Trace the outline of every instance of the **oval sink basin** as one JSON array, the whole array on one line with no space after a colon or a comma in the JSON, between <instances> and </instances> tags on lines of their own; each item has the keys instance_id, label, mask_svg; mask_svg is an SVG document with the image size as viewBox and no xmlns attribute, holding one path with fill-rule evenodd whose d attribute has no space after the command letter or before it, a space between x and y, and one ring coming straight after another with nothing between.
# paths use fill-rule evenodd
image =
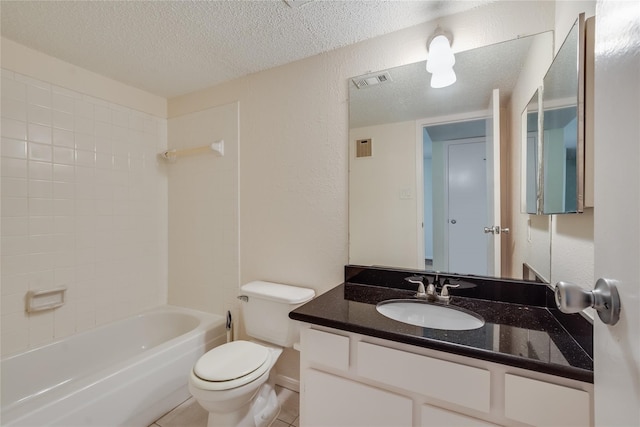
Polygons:
<instances>
[{"instance_id":1,"label":"oval sink basin","mask_svg":"<svg viewBox=\"0 0 640 427\"><path fill-rule=\"evenodd\" d=\"M412 325L435 329L448 330L468 330L480 328L485 324L484 320L476 314L456 307L438 305L419 300L388 300L378 303L375 309L383 315L394 320Z\"/></svg>"}]
</instances>

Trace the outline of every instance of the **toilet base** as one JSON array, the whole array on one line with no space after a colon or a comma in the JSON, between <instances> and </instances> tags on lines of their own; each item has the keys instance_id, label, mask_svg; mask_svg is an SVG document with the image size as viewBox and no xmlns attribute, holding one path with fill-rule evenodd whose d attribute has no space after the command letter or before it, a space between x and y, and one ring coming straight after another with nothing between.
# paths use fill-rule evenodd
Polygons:
<instances>
[{"instance_id":1,"label":"toilet base","mask_svg":"<svg viewBox=\"0 0 640 427\"><path fill-rule=\"evenodd\" d=\"M228 413L209 413L207 427L269 427L279 414L280 408L274 388L270 383L265 383L260 388L253 399L250 405L247 405L236 411Z\"/></svg>"}]
</instances>

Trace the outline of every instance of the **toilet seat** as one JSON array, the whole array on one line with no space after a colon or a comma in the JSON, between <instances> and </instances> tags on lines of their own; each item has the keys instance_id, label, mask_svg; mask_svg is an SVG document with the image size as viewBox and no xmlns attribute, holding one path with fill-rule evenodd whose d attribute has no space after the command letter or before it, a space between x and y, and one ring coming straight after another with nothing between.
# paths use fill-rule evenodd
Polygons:
<instances>
[{"instance_id":1,"label":"toilet seat","mask_svg":"<svg viewBox=\"0 0 640 427\"><path fill-rule=\"evenodd\" d=\"M242 386L253 381L268 371L271 365L270 360L270 353L267 348L259 344L247 341L233 341L214 348L201 357L196 363L192 371L192 379L197 387L204 390L226 390Z\"/></svg>"}]
</instances>

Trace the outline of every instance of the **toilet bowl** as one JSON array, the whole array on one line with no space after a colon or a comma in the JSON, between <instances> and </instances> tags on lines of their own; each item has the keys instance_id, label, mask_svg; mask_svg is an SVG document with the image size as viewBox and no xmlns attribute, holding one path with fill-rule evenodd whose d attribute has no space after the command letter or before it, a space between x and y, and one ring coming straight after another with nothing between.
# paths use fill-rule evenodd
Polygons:
<instances>
[{"instance_id":1,"label":"toilet bowl","mask_svg":"<svg viewBox=\"0 0 640 427\"><path fill-rule=\"evenodd\" d=\"M264 341L233 341L214 348L198 359L189 376L189 391L203 408L209 412L208 427L232 426L237 427L268 427L276 417L280 409L275 395L273 367L282 353L284 347L291 347L298 338L297 325L288 318L288 312L308 301L315 295L314 290L266 282L252 282L243 286L243 313L248 335Z\"/></svg>"},{"instance_id":2,"label":"toilet bowl","mask_svg":"<svg viewBox=\"0 0 640 427\"><path fill-rule=\"evenodd\" d=\"M204 409L210 413L208 426L225 426L260 427L266 425L277 416L279 409L275 393L271 394L274 385L268 382L272 368L284 349L247 341L234 341L215 348L200 358L192 370L189 380L189 391ZM260 393L265 397L261 401L253 402Z\"/></svg>"}]
</instances>

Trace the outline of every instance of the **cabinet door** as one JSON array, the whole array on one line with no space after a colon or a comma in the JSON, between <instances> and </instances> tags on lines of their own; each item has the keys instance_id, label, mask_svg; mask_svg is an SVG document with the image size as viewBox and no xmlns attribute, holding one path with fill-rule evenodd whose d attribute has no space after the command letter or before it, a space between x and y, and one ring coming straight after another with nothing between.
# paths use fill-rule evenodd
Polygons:
<instances>
[{"instance_id":1,"label":"cabinet door","mask_svg":"<svg viewBox=\"0 0 640 427\"><path fill-rule=\"evenodd\" d=\"M304 372L303 387L304 398L301 404L301 425L308 427L355 427L359 426L366 427L379 426L412 427L412 400L406 397L398 395L353 381L314 370L309 369Z\"/></svg>"},{"instance_id":2,"label":"cabinet door","mask_svg":"<svg viewBox=\"0 0 640 427\"><path fill-rule=\"evenodd\" d=\"M421 409L421 427L441 427L445 426L468 427L498 427L498 425L450 411L428 405L423 405Z\"/></svg>"}]
</instances>

